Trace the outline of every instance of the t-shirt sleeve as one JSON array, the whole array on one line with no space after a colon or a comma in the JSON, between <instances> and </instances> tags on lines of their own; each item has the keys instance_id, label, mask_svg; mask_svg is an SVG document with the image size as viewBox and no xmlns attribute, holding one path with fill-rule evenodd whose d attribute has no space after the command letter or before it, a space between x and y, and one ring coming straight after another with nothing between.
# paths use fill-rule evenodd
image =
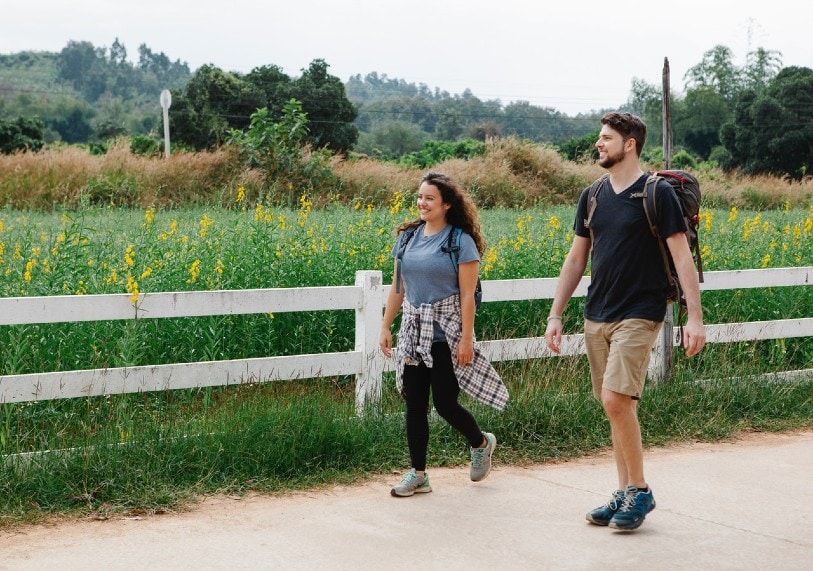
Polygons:
<instances>
[{"instance_id":1,"label":"t-shirt sleeve","mask_svg":"<svg viewBox=\"0 0 813 571\"><path fill-rule=\"evenodd\" d=\"M480 259L479 253L477 249L476 244L472 237L463 231L460 238L460 250L458 259L458 263L464 263L474 261L479 261Z\"/></svg>"},{"instance_id":2,"label":"t-shirt sleeve","mask_svg":"<svg viewBox=\"0 0 813 571\"><path fill-rule=\"evenodd\" d=\"M391 257L395 258L397 253L404 238L405 234L405 232L400 232L398 235L396 240L392 248L391 253Z\"/></svg>"},{"instance_id":3,"label":"t-shirt sleeve","mask_svg":"<svg viewBox=\"0 0 813 571\"><path fill-rule=\"evenodd\" d=\"M590 231L585 227L584 222L587 215L587 203L589 191L589 187L583 190L579 199L574 222L574 234L581 237L590 238Z\"/></svg>"},{"instance_id":4,"label":"t-shirt sleeve","mask_svg":"<svg viewBox=\"0 0 813 571\"><path fill-rule=\"evenodd\" d=\"M660 181L657 190L657 205L658 219L657 224L660 237L667 238L672 235L679 232L686 232L688 228L685 221L682 210L675 192L671 185L665 181Z\"/></svg>"}]
</instances>

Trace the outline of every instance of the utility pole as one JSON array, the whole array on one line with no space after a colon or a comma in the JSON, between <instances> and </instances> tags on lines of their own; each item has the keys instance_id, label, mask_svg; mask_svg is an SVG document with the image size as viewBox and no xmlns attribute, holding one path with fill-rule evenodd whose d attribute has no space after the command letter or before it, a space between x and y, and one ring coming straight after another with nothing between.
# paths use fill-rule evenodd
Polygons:
<instances>
[{"instance_id":1,"label":"utility pole","mask_svg":"<svg viewBox=\"0 0 813 571\"><path fill-rule=\"evenodd\" d=\"M170 158L170 145L169 122L168 111L171 104L171 92L165 88L160 95L160 103L163 110L164 138L164 144L165 158Z\"/></svg>"},{"instance_id":2,"label":"utility pole","mask_svg":"<svg viewBox=\"0 0 813 571\"><path fill-rule=\"evenodd\" d=\"M673 311L671 303L667 303L667 307L660 336L655 348L655 365L650 371L654 380L661 380L667 377L672 367L673 345ZM662 136L664 164L665 169L669 169L671 165L672 151L672 122L670 100L670 69L668 60L665 56L662 75Z\"/></svg>"}]
</instances>

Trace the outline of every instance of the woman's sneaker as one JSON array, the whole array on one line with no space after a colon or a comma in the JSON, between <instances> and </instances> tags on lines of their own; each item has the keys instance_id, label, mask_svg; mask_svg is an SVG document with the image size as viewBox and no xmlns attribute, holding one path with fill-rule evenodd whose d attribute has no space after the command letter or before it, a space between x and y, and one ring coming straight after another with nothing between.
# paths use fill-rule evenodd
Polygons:
<instances>
[{"instance_id":1,"label":"woman's sneaker","mask_svg":"<svg viewBox=\"0 0 813 571\"><path fill-rule=\"evenodd\" d=\"M483 433L487 443L486 447L479 448L471 448L471 456L470 479L475 482L483 480L489 474L491 467L491 458L497 444L496 437L491 433Z\"/></svg>"},{"instance_id":2,"label":"woman's sneaker","mask_svg":"<svg viewBox=\"0 0 813 571\"><path fill-rule=\"evenodd\" d=\"M626 495L626 490L618 490L614 491L611 500L604 505L594 509L586 514L586 519L593 524L603 526L607 526L613 517L620 508L623 501Z\"/></svg>"},{"instance_id":3,"label":"woman's sneaker","mask_svg":"<svg viewBox=\"0 0 813 571\"><path fill-rule=\"evenodd\" d=\"M619 509L609 522L609 527L621 530L633 530L638 528L643 522L647 514L653 510L656 506L653 494L650 487L646 492L633 486L628 486L626 490L626 495Z\"/></svg>"},{"instance_id":4,"label":"woman's sneaker","mask_svg":"<svg viewBox=\"0 0 813 571\"><path fill-rule=\"evenodd\" d=\"M425 472L423 476L418 476L414 468L404 475L400 483L391 489L391 495L397 497L409 497L416 493L427 493L432 491L428 476Z\"/></svg>"}]
</instances>

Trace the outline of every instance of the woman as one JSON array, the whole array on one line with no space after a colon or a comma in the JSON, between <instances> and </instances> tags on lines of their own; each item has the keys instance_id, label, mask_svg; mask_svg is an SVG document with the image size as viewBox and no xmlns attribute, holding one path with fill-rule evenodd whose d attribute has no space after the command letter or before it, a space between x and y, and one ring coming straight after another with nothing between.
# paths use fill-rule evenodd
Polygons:
<instances>
[{"instance_id":1,"label":"woman","mask_svg":"<svg viewBox=\"0 0 813 571\"><path fill-rule=\"evenodd\" d=\"M443 174L429 173L422 179L418 194L419 218L398 227L399 236L393 251L395 262L394 286L389 291L380 337L380 348L387 357L396 356L396 384L406 402L406 430L412 468L391 491L392 496L403 497L432 491L425 469L429 430L428 413L430 388L436 410L450 425L466 437L471 447L471 481L480 481L488 475L496 440L494 434L482 432L472 414L458 403L460 388L476 399L502 410L508 401L508 393L499 376L487 360L474 346L475 290L477 286L480 257L485 249L476 209L470 199L453 180ZM391 327L400 307L404 310L396 349L393 353Z\"/></svg>"}]
</instances>

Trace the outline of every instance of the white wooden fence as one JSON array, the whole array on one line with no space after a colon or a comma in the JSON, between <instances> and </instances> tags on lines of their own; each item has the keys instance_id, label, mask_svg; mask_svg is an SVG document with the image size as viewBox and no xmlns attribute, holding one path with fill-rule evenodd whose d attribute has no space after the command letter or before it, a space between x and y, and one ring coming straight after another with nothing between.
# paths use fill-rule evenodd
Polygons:
<instances>
[{"instance_id":1,"label":"white wooden fence","mask_svg":"<svg viewBox=\"0 0 813 571\"><path fill-rule=\"evenodd\" d=\"M181 317L355 309L355 346L354 351L218 361L0 376L0 404L114 394L231 385L249 382L265 382L340 375L356 375L356 405L358 410L376 402L381 395L382 373L393 369L392 361L385 359L378 348L382 311L389 288L383 284L381 271L357 271L355 286L184 292L141 293L135 306L131 303L129 294L0 298L0 325ZM702 290L715 290L813 285L813 267L715 272L706 272ZM812 316L796 319L706 325L707 342L716 343L813 336ZM483 302L547 299L553 298L556 278L493 280L483 282ZM543 337L483 341L478 344L492 361L526 359L555 356L547 348ZM563 336L560 355L584 354L583 334ZM589 281L586 276L579 285L573 297L585 296Z\"/></svg>"}]
</instances>

